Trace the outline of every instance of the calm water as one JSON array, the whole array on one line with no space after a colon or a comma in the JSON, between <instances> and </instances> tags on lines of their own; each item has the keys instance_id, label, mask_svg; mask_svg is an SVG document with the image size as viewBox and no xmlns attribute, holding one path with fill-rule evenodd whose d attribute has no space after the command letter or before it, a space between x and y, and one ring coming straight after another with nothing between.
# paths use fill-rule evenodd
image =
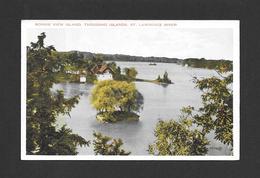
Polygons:
<instances>
[{"instance_id":1,"label":"calm water","mask_svg":"<svg viewBox=\"0 0 260 178\"><path fill-rule=\"evenodd\" d=\"M215 71L211 70L190 68L175 64L158 63L156 66L150 66L149 63L137 62L116 62L122 68L127 67L134 67L137 69L138 73L137 77L144 79L153 79L157 78L158 74L162 74L167 71L170 79L175 83L166 87L157 84L142 82L135 82L137 89L144 95L144 107L140 114L140 121L136 122L122 122L110 124L97 122L95 118L96 114L96 110L90 106L90 92L94 85L86 84L67 83L54 85L53 89L60 89L64 90L65 96L68 97L81 94L80 101L70 113L71 117L65 116L61 116L58 124L66 124L76 133L88 140L93 140L92 134L94 130L115 138L120 138L123 140L124 144L123 148L132 152L132 155L147 155L148 144L151 144L154 139L153 133L155 126L159 119L167 120L170 119L178 119L181 107L190 105L198 108L201 104L200 91L193 86L192 77L208 77L217 75ZM210 134L208 137L211 142L208 154L211 155L229 155L231 154L228 147L213 139L214 135ZM93 155L93 147L81 147L83 148L78 148L79 154L84 155Z\"/></svg>"}]
</instances>

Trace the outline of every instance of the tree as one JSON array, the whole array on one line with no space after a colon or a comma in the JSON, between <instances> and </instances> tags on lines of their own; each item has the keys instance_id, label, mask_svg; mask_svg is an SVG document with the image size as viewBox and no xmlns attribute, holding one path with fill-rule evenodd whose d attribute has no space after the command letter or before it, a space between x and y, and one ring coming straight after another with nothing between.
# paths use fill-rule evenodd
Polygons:
<instances>
[{"instance_id":1,"label":"tree","mask_svg":"<svg viewBox=\"0 0 260 178\"><path fill-rule=\"evenodd\" d=\"M209 133L212 129L215 133L215 138L225 144L233 146L233 93L231 85L233 81L233 74L229 74L227 77L221 76L222 78L213 77L200 80L196 78L194 79L198 88L203 91L202 97L203 107L199 108L199 113L194 115L194 122L200 126L202 126L205 133Z\"/></svg>"},{"instance_id":2,"label":"tree","mask_svg":"<svg viewBox=\"0 0 260 178\"><path fill-rule=\"evenodd\" d=\"M216 139L225 144L233 146L233 96L232 86L233 78L233 74L229 71L233 68L229 65L219 65L218 68L219 77L213 77L202 79L193 78L196 85L203 93L201 97L203 106L196 110L192 107L183 108L182 112L187 115L181 118L184 119L178 122L173 120L167 121L159 121L156 127L155 133L156 139L154 143L148 147L151 154L168 155L178 155L182 154L187 155L202 155L207 153L206 146L209 142L204 138L209 132L214 131ZM196 135L196 142L193 142Z\"/></svg>"},{"instance_id":3,"label":"tree","mask_svg":"<svg viewBox=\"0 0 260 178\"><path fill-rule=\"evenodd\" d=\"M26 146L27 154L38 154L42 155L49 154L77 154L76 148L79 144L81 146L89 144L86 140L78 135L72 133L72 131L64 126L58 131L55 126L57 116L61 114L69 114L70 110L78 103L78 96L72 98L66 99L64 97L63 91L57 91L52 94L50 90L55 82L57 82L56 77L57 73L64 71L64 66L66 66L66 60L58 54L53 46L44 47L44 40L46 37L45 33L41 33L38 37L38 41L35 43L31 43L31 47L27 47L27 99L26 122L27 131L26 134Z\"/></svg>"},{"instance_id":4,"label":"tree","mask_svg":"<svg viewBox=\"0 0 260 178\"><path fill-rule=\"evenodd\" d=\"M162 79L160 75L158 75L158 76L156 80L156 81L168 84L173 82L169 79L168 74L168 73L166 70L163 75L163 77Z\"/></svg>"},{"instance_id":5,"label":"tree","mask_svg":"<svg viewBox=\"0 0 260 178\"><path fill-rule=\"evenodd\" d=\"M183 108L182 111L183 115L180 117L180 121L171 120L167 121L163 121L161 120L157 123L155 131L155 135L156 139L153 144L149 145L149 149L148 150L150 154L157 155L205 155L208 150L206 146L210 143L206 138L204 133L198 129L191 129L194 127L192 119L188 117L190 117L190 108Z\"/></svg>"},{"instance_id":6,"label":"tree","mask_svg":"<svg viewBox=\"0 0 260 178\"><path fill-rule=\"evenodd\" d=\"M96 117L98 121L105 122L116 122L121 120L138 121L140 116L134 112L138 112L142 108L143 104L143 96L137 91L134 83L129 83L125 81L105 80L106 81L101 81L97 83L95 87L92 91L91 102L92 106L98 110L99 112Z\"/></svg>"},{"instance_id":7,"label":"tree","mask_svg":"<svg viewBox=\"0 0 260 178\"><path fill-rule=\"evenodd\" d=\"M162 82L167 83L171 83L171 80L168 78L168 74L166 70L163 76Z\"/></svg>"},{"instance_id":8,"label":"tree","mask_svg":"<svg viewBox=\"0 0 260 178\"><path fill-rule=\"evenodd\" d=\"M159 82L165 83L168 84L172 83L170 79L168 78L168 74L166 70L162 78L161 77L159 74L156 80Z\"/></svg>"},{"instance_id":9,"label":"tree","mask_svg":"<svg viewBox=\"0 0 260 178\"><path fill-rule=\"evenodd\" d=\"M95 154L98 155L128 155L132 152L128 152L121 148L122 144L123 146L123 141L120 139L112 139L111 137L105 136L100 133L98 133L94 132L93 135L96 138L93 140L94 150Z\"/></svg>"},{"instance_id":10,"label":"tree","mask_svg":"<svg viewBox=\"0 0 260 178\"><path fill-rule=\"evenodd\" d=\"M116 80L122 80L123 79L123 75L121 73L121 68L118 66L117 66L115 62L111 62L107 64L109 68L111 68L113 72L112 73L113 79Z\"/></svg>"},{"instance_id":11,"label":"tree","mask_svg":"<svg viewBox=\"0 0 260 178\"><path fill-rule=\"evenodd\" d=\"M134 67L129 67L131 68L124 68L124 71L127 79L131 81L133 81L136 77L138 73Z\"/></svg>"},{"instance_id":12,"label":"tree","mask_svg":"<svg viewBox=\"0 0 260 178\"><path fill-rule=\"evenodd\" d=\"M97 83L95 87L92 91L91 103L98 111L103 112L112 112L120 110L121 111L138 111L141 107L143 103L142 102L142 96L136 89L135 85L132 83L128 83L124 81L104 80L106 81L101 81Z\"/></svg>"}]
</instances>

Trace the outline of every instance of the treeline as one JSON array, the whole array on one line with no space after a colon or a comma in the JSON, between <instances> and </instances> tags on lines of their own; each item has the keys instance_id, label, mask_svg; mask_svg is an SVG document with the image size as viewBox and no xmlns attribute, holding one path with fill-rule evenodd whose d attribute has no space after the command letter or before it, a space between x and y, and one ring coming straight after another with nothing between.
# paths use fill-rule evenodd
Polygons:
<instances>
[{"instance_id":1,"label":"treeline","mask_svg":"<svg viewBox=\"0 0 260 178\"><path fill-rule=\"evenodd\" d=\"M153 62L170 63L176 63L181 64L182 62L182 60L177 58L157 57L152 57L154 56L148 57L138 56L134 56L119 54L98 54L87 52L79 52L79 53L84 55L84 57L88 58L92 58L98 55L102 57L105 61L122 61L139 62Z\"/></svg>"},{"instance_id":2,"label":"treeline","mask_svg":"<svg viewBox=\"0 0 260 178\"><path fill-rule=\"evenodd\" d=\"M220 66L224 66L228 68L228 70L232 70L233 63L231 62L233 61L225 60L207 60L203 58L200 59L196 58L188 58L183 60L182 65L186 65L190 67L199 68L216 69Z\"/></svg>"},{"instance_id":3,"label":"treeline","mask_svg":"<svg viewBox=\"0 0 260 178\"><path fill-rule=\"evenodd\" d=\"M201 58L192 58L182 59L174 58L160 57L156 57L150 56L152 57L133 56L120 54L99 54L87 52L72 51L76 52L85 58L92 59L92 58L96 58L97 56L101 58L105 61L119 61L140 62L144 62L163 63L174 63L182 65L187 65L191 67L199 68L216 69L220 66L224 66L223 65L227 66L232 69L232 61L228 60L217 60Z\"/></svg>"}]
</instances>

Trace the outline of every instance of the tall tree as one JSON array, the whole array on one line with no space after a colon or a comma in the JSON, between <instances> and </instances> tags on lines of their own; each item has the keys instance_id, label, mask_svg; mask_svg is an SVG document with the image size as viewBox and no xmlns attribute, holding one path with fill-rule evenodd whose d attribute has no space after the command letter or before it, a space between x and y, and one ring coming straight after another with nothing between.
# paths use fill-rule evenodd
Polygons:
<instances>
[{"instance_id":1,"label":"tall tree","mask_svg":"<svg viewBox=\"0 0 260 178\"><path fill-rule=\"evenodd\" d=\"M77 154L76 149L78 145L82 146L88 144L86 140L78 135L72 133L72 131L64 126L59 130L56 129L55 125L58 115L63 114L69 114L70 110L78 103L78 96L72 98L66 99L64 97L63 91L57 91L53 94L50 90L56 81L55 76L57 72L61 72L66 64L66 60L58 54L53 46L44 47L44 40L46 37L45 33L41 33L38 37L38 41L35 43L31 43L31 47L27 47L27 111L26 124L27 128L26 133L26 146L27 154L37 154L41 155L50 154Z\"/></svg>"}]
</instances>

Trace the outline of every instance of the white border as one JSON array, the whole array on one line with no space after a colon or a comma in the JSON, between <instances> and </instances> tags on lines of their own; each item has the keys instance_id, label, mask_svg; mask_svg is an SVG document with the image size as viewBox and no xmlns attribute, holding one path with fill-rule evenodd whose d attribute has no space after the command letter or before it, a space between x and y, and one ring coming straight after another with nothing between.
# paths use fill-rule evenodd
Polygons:
<instances>
[{"instance_id":1,"label":"white border","mask_svg":"<svg viewBox=\"0 0 260 178\"><path fill-rule=\"evenodd\" d=\"M212 160L240 160L240 41L239 20L22 20L21 23L21 160L203 160L207 161ZM26 65L26 33L28 28L61 28L52 26L48 27L44 26L35 26L36 22L45 23L105 23L128 23L126 24L134 23L138 24L145 23L172 23L177 24L174 28L233 28L233 72L234 76L233 87L233 138L233 156L148 156L106 156L84 155L69 156L49 155L26 155L26 70L27 72ZM82 28L84 27L72 26L63 26L62 28ZM152 28L150 27L145 27L141 26L140 28ZM102 28L109 28L109 26L105 27L99 27ZM132 28L130 27L119 27L122 28Z\"/></svg>"}]
</instances>

